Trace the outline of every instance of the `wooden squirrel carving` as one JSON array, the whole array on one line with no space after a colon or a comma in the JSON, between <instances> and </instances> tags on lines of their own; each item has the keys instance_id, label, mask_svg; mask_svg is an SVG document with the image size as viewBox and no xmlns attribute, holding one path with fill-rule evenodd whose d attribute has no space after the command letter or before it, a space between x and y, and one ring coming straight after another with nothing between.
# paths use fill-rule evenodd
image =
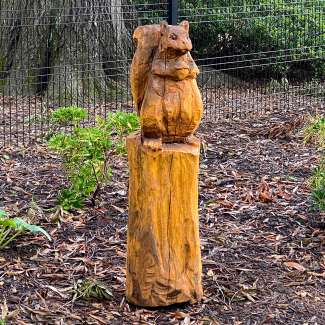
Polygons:
<instances>
[{"instance_id":1,"label":"wooden squirrel carving","mask_svg":"<svg viewBox=\"0 0 325 325\"><path fill-rule=\"evenodd\" d=\"M143 146L156 151L162 149L162 143L178 142L197 143L192 136L199 125L203 110L203 104L196 80L199 70L190 54L192 44L189 35L189 22L183 21L179 26L171 26L164 21L159 25L150 25L138 27L135 31L133 36L137 44L137 49L133 59L131 70L131 86L135 107L140 117Z\"/></svg>"}]
</instances>

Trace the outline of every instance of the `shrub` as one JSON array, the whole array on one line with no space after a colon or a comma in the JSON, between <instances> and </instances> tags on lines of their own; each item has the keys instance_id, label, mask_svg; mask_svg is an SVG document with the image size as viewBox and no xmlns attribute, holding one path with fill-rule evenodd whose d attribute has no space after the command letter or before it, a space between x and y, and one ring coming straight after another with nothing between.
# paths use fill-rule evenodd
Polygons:
<instances>
[{"instance_id":1,"label":"shrub","mask_svg":"<svg viewBox=\"0 0 325 325\"><path fill-rule=\"evenodd\" d=\"M321 159L320 165L315 169L310 181L312 192L312 199L316 207L321 210L325 210L325 151L325 118L320 116L316 116L311 118L311 122L304 130L305 142L311 142L319 146L322 151L323 156Z\"/></svg>"},{"instance_id":2,"label":"shrub","mask_svg":"<svg viewBox=\"0 0 325 325\"><path fill-rule=\"evenodd\" d=\"M50 126L49 131L46 137L48 141L53 135L57 134L60 129L68 127L78 127L81 121L87 118L88 115L86 110L82 108L75 106L71 106L67 107L63 107L56 110L51 113L50 118Z\"/></svg>"},{"instance_id":3,"label":"shrub","mask_svg":"<svg viewBox=\"0 0 325 325\"><path fill-rule=\"evenodd\" d=\"M72 106L68 107L64 107L59 109L52 112L51 117L51 122L56 125L61 126L66 126L72 123L74 126L78 126L81 120L85 119L87 116L87 111L82 108L75 106Z\"/></svg>"},{"instance_id":4,"label":"shrub","mask_svg":"<svg viewBox=\"0 0 325 325\"><path fill-rule=\"evenodd\" d=\"M110 174L110 170L108 166L108 160L105 153L113 147L107 130L99 127L91 127L83 129L76 126L70 134L60 133L52 137L49 141L49 147L59 153L63 159L70 183L70 187L62 190L59 195L58 204L65 210L69 210L72 208L81 208L86 198L93 194L93 201L102 184L104 184L108 181Z\"/></svg>"},{"instance_id":5,"label":"shrub","mask_svg":"<svg viewBox=\"0 0 325 325\"><path fill-rule=\"evenodd\" d=\"M244 79L259 78L280 80L285 78L300 79L325 78L325 65L323 41L325 34L325 23L323 17L323 13L325 9L325 2L320 0L299 1L293 0L179 0L180 20L187 19L191 22L191 36L194 46L193 52L196 58L203 59L199 64L208 65L217 69L226 69L233 68L227 72L234 73ZM156 14L152 9L152 2L148 0L135 0L133 4L140 4L139 9L146 23L153 23L159 20L166 7L162 6L161 10Z\"/></svg>"},{"instance_id":6,"label":"shrub","mask_svg":"<svg viewBox=\"0 0 325 325\"><path fill-rule=\"evenodd\" d=\"M96 119L96 126L81 128L79 125L80 120L87 114L85 110L69 108L69 114L66 114L68 108L61 108L52 114L56 116L56 121L62 121L66 124L71 124L73 125L70 133L61 132L54 135L50 138L48 144L51 149L57 152L62 156L69 181L70 186L60 191L58 199L59 206L64 210L70 210L74 208L81 208L84 204L86 199L89 198L94 206L96 197L103 186L108 183L111 175L111 170L109 162L110 153L114 152L121 153L125 151L123 136L135 130L139 124L136 114L118 113L111 113L106 121L98 116ZM111 136L115 134L118 136L118 140ZM61 111L63 118L61 119Z\"/></svg>"},{"instance_id":7,"label":"shrub","mask_svg":"<svg viewBox=\"0 0 325 325\"><path fill-rule=\"evenodd\" d=\"M182 0L181 5L181 17L188 18L191 22L191 35L194 45L194 52L197 58L213 58L205 64L215 64L217 69L242 67L246 68L232 70L243 78L254 78L261 77L280 80L284 78L302 78L325 77L325 65L323 44L325 24L321 14L325 9L325 2L317 0L302 2L283 0L213 0L209 1L197 0ZM300 71L299 75L295 71Z\"/></svg>"},{"instance_id":8,"label":"shrub","mask_svg":"<svg viewBox=\"0 0 325 325\"><path fill-rule=\"evenodd\" d=\"M117 136L117 141L115 144L115 150L119 153L125 153L125 144L124 139L126 135L132 132L140 127L139 120L138 116L134 113L117 112L115 113L110 113L107 118L107 127L115 132Z\"/></svg>"},{"instance_id":9,"label":"shrub","mask_svg":"<svg viewBox=\"0 0 325 325\"><path fill-rule=\"evenodd\" d=\"M3 210L0 210L0 249L7 247L11 242L19 236L29 231L33 233L40 233L44 235L48 240L52 240L51 239L50 235L42 228L36 225L31 224L21 218L8 218Z\"/></svg>"}]
</instances>

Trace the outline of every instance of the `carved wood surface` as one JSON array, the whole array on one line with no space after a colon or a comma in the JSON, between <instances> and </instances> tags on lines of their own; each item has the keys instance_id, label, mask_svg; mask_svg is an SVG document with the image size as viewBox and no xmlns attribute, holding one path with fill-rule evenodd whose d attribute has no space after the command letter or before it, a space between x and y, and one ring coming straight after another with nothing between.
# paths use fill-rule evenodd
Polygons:
<instances>
[{"instance_id":1,"label":"carved wood surface","mask_svg":"<svg viewBox=\"0 0 325 325\"><path fill-rule=\"evenodd\" d=\"M142 145L140 134L133 134L127 138L127 144L130 174L129 191L128 249L127 256L127 290L126 295L129 302L142 306L164 306L177 303L198 301L202 298L201 275L201 263L198 221L198 178L199 156L199 142L196 138L191 144L177 143L163 144L161 151L154 152Z\"/></svg>"},{"instance_id":2,"label":"carved wood surface","mask_svg":"<svg viewBox=\"0 0 325 325\"><path fill-rule=\"evenodd\" d=\"M202 99L196 81L199 70L190 54L192 44L189 35L189 25L188 21L183 21L179 26L172 26L163 21L160 25L151 25L138 27L134 33L134 38L137 43L137 49L132 62L131 73L131 86L135 107L140 117L141 126L144 146L156 150L161 150L163 142L185 142L190 141L191 137L198 127L201 120L203 109Z\"/></svg>"}]
</instances>

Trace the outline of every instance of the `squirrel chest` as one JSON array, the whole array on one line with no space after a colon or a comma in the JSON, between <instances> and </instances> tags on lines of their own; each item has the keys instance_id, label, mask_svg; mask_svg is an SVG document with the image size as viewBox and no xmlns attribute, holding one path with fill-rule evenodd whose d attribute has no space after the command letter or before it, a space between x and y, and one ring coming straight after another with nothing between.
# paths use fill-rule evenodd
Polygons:
<instances>
[{"instance_id":1,"label":"squirrel chest","mask_svg":"<svg viewBox=\"0 0 325 325\"><path fill-rule=\"evenodd\" d=\"M146 119L147 125L149 121L156 119L156 126L159 125L159 130L163 136L168 137L168 136L175 137L173 136L185 137L192 133L196 128L202 114L202 102L200 93L195 79L199 72L197 67L190 55L185 54L173 59L166 60L162 59L155 59L152 65L151 74L148 81L146 95L142 106L141 119Z\"/></svg>"}]
</instances>

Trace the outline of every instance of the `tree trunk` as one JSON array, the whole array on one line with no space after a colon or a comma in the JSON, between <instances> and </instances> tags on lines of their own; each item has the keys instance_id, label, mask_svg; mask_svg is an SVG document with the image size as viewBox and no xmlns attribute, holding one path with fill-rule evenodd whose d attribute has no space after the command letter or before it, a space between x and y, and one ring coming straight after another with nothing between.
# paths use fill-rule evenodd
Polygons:
<instances>
[{"instance_id":1,"label":"tree trunk","mask_svg":"<svg viewBox=\"0 0 325 325\"><path fill-rule=\"evenodd\" d=\"M127 88L123 84L127 70L127 57L130 52L131 32L127 30L123 18L123 11L122 0L58 0L54 1L38 0L11 0L0 3L0 91L7 95L35 95L46 96L57 100L62 104L83 101L90 97L102 98L108 94L113 86L112 95L119 86L121 90Z\"/></svg>"},{"instance_id":2,"label":"tree trunk","mask_svg":"<svg viewBox=\"0 0 325 325\"><path fill-rule=\"evenodd\" d=\"M199 141L194 145L179 143L164 144L162 151L154 152L142 146L140 134L135 133L127 137L128 156L130 173L129 188L128 246L127 253L126 294L128 301L136 305L153 307L170 305L179 303L199 301L202 297L201 274L201 261L199 231L198 200Z\"/></svg>"}]
</instances>

